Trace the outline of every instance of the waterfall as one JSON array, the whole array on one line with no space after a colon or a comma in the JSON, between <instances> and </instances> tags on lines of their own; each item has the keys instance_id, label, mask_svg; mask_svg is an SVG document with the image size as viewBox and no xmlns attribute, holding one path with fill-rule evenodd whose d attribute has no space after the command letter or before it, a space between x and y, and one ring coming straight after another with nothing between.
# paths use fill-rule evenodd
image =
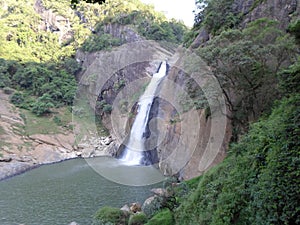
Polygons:
<instances>
[{"instance_id":1,"label":"waterfall","mask_svg":"<svg viewBox=\"0 0 300 225\"><path fill-rule=\"evenodd\" d=\"M145 147L144 145L145 141L145 137L146 127L148 122L150 109L153 102L156 91L160 83L166 74L167 72L167 62L163 61L160 65L159 69L158 69L157 73L153 74L152 78L144 93L140 98L138 104L138 109L137 114L131 129L129 139L127 144L123 151L123 153L120 159L129 165L140 165L142 160L144 156Z\"/></svg>"}]
</instances>

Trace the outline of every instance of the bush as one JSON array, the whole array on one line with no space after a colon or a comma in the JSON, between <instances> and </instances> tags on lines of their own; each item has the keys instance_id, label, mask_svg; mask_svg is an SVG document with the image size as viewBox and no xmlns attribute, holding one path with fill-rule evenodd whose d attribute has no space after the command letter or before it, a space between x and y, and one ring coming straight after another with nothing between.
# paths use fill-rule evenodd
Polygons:
<instances>
[{"instance_id":1,"label":"bush","mask_svg":"<svg viewBox=\"0 0 300 225\"><path fill-rule=\"evenodd\" d=\"M108 104L106 104L105 106L104 104L103 111L106 113L110 113L112 110L112 105Z\"/></svg>"},{"instance_id":2,"label":"bush","mask_svg":"<svg viewBox=\"0 0 300 225\"><path fill-rule=\"evenodd\" d=\"M128 225L141 225L145 224L148 220L146 214L144 213L137 213L139 214L134 214L130 216L129 220Z\"/></svg>"},{"instance_id":3,"label":"bush","mask_svg":"<svg viewBox=\"0 0 300 225\"><path fill-rule=\"evenodd\" d=\"M24 103L25 99L25 97L23 93L19 92L15 92L11 97L10 99L11 103L12 103L17 106L19 106Z\"/></svg>"},{"instance_id":4,"label":"bush","mask_svg":"<svg viewBox=\"0 0 300 225\"><path fill-rule=\"evenodd\" d=\"M127 224L128 219L128 215L123 211L117 208L109 207L108 208L107 206L102 208L96 212L95 217L94 217L98 225L99 224Z\"/></svg>"},{"instance_id":5,"label":"bush","mask_svg":"<svg viewBox=\"0 0 300 225\"><path fill-rule=\"evenodd\" d=\"M172 225L174 224L174 220L171 211L169 209L165 209L163 210L152 217L145 225Z\"/></svg>"},{"instance_id":6,"label":"bush","mask_svg":"<svg viewBox=\"0 0 300 225\"><path fill-rule=\"evenodd\" d=\"M154 198L149 204L143 205L142 209L145 214L150 217L157 213L162 207L163 209L164 202L164 198L160 196L155 196Z\"/></svg>"},{"instance_id":7,"label":"bush","mask_svg":"<svg viewBox=\"0 0 300 225\"><path fill-rule=\"evenodd\" d=\"M8 87L4 87L3 90L5 94L9 95L13 93L14 91L14 90Z\"/></svg>"},{"instance_id":8,"label":"bush","mask_svg":"<svg viewBox=\"0 0 300 225\"><path fill-rule=\"evenodd\" d=\"M92 52L96 51L105 50L109 49L114 46L118 46L121 45L121 40L118 38L114 38L112 35L108 34L103 34L101 35L93 35L88 38L84 43L82 46L82 50L86 52Z\"/></svg>"},{"instance_id":9,"label":"bush","mask_svg":"<svg viewBox=\"0 0 300 225\"><path fill-rule=\"evenodd\" d=\"M31 111L37 115L40 116L51 112L50 109L54 107L54 104L53 104L51 99L49 95L48 94L44 94L43 96L38 98L36 102L32 104L32 108Z\"/></svg>"}]
</instances>

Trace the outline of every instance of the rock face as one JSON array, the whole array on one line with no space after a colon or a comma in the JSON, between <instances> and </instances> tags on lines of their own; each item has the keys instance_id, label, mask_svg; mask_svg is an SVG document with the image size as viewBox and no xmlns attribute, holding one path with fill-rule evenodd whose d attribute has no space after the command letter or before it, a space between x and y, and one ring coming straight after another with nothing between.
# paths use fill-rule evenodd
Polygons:
<instances>
[{"instance_id":1,"label":"rock face","mask_svg":"<svg viewBox=\"0 0 300 225\"><path fill-rule=\"evenodd\" d=\"M73 37L71 26L71 24L68 18L64 17L63 15L59 15L51 10L45 9L42 0L36 0L34 7L36 12L41 15L42 19L42 21L39 26L39 30L50 31L48 32L58 33L59 39L59 43L61 43L64 41L68 40Z\"/></svg>"},{"instance_id":2,"label":"rock face","mask_svg":"<svg viewBox=\"0 0 300 225\"><path fill-rule=\"evenodd\" d=\"M208 116L205 109L196 109L188 103L192 101L189 94L183 94L187 91L191 91L191 82L195 82L188 74L184 73L181 66L176 64L171 69L168 75L168 79L165 80L161 89L161 99L157 99L157 119L152 124L152 131L157 136L153 138L153 142L156 143L159 160L158 166L165 175L175 175L182 179L188 179L200 175L208 169L223 160L231 135L231 127L229 121L221 115L217 113ZM204 68L201 74L209 73ZM199 80L205 81L205 77ZM196 88L201 90L201 87ZM188 98L181 98L185 96ZM224 119L218 119L219 117Z\"/></svg>"},{"instance_id":3,"label":"rock face","mask_svg":"<svg viewBox=\"0 0 300 225\"><path fill-rule=\"evenodd\" d=\"M276 21L280 21L279 28L283 30L287 30L289 24L293 19L300 18L300 2L297 0L264 0L260 1L252 0L234 0L232 4L232 8L233 12L237 15L241 15L242 19L238 27L243 28L249 23L260 18L268 18ZM207 31L203 26L198 35L190 47L195 49L199 47L204 45L209 40L211 35Z\"/></svg>"},{"instance_id":4,"label":"rock face","mask_svg":"<svg viewBox=\"0 0 300 225\"><path fill-rule=\"evenodd\" d=\"M121 46L110 51L104 51L88 54L79 51L76 56L78 62L82 62L82 67L85 68L78 78L80 79L79 84L80 94L79 99L85 99L84 101L88 102L93 115L100 116L103 124L109 131L117 146L119 146L124 143L129 133L133 115L132 111L138 99L143 92L147 83L150 79L150 74L155 73L160 62L165 59L172 56L172 52L167 51L158 44L152 41L139 41L128 43ZM96 127L90 127L85 134L97 134ZM104 106L111 107L111 111L105 111ZM80 106L75 104L75 108ZM116 152L111 154L115 156ZM78 129L79 132L83 129Z\"/></svg>"},{"instance_id":5,"label":"rock face","mask_svg":"<svg viewBox=\"0 0 300 225\"><path fill-rule=\"evenodd\" d=\"M7 177L15 175L42 164L57 162L71 158L82 157L91 157L105 155L111 155L111 152L114 147L114 140L110 137L99 137L90 136L81 142L75 143L75 136L73 132L65 132L54 134L35 134L27 136L24 130L25 123L21 117L19 112L14 106L9 103L9 95L5 94L0 89L0 161L0 180Z\"/></svg>"},{"instance_id":6,"label":"rock face","mask_svg":"<svg viewBox=\"0 0 300 225\"><path fill-rule=\"evenodd\" d=\"M244 26L248 23L257 19L265 17L273 20L280 21L280 25L279 25L281 29L286 29L292 17L292 13L300 14L299 7L299 2L296 0L268 0L262 1L257 5L254 0L235 0L233 4L233 8L235 11L243 13L244 17L241 25Z\"/></svg>"},{"instance_id":7,"label":"rock face","mask_svg":"<svg viewBox=\"0 0 300 225\"><path fill-rule=\"evenodd\" d=\"M122 42L123 43L131 43L133 42L145 40L145 39L136 32L132 27L115 23L112 23L104 25L104 33L106 33L110 34L115 38L119 38Z\"/></svg>"},{"instance_id":8,"label":"rock face","mask_svg":"<svg viewBox=\"0 0 300 225\"><path fill-rule=\"evenodd\" d=\"M78 52L77 58L85 69L80 76L80 98L88 103L93 113L102 118L102 122L110 132L110 134L115 141L115 151L111 155L119 155L122 148L126 144L135 113L136 103L142 94L151 74L155 73L160 62L168 58L172 58L169 62L171 70L161 85L158 96L154 101L150 112L146 135L146 149L154 151L158 154L149 153L152 162L156 162L156 166L166 175L176 175L183 179L188 179L201 174L209 168L219 162L224 158L228 142L230 138L230 126L224 121L218 126L215 117L221 116L214 113L207 115L205 109L195 110L186 105L186 101L182 99L181 92L188 89L190 80L188 74L177 68L185 68L176 62L180 57L161 47L158 43L146 41L127 43L110 51L104 51L88 54ZM103 110L104 105L110 106L111 112L97 111L98 107ZM96 128L89 128L85 133L96 134ZM204 65L203 76L209 72ZM191 69L198 68L198 64L192 64ZM222 132L225 134L218 134L218 129ZM205 78L200 82L205 83Z\"/></svg>"}]
</instances>

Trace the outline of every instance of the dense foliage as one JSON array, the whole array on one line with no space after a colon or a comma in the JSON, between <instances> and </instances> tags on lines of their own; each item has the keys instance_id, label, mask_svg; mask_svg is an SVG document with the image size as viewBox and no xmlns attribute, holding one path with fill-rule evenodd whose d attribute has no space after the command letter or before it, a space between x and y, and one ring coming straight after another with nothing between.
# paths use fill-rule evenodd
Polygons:
<instances>
[{"instance_id":1,"label":"dense foliage","mask_svg":"<svg viewBox=\"0 0 300 225\"><path fill-rule=\"evenodd\" d=\"M102 208L96 213L94 218L95 220L93 224L94 225L115 224L127 224L129 217L130 216L123 211L117 208L109 207L107 207L107 206Z\"/></svg>"},{"instance_id":2,"label":"dense foliage","mask_svg":"<svg viewBox=\"0 0 300 225\"><path fill-rule=\"evenodd\" d=\"M20 107L29 110L38 115L43 115L51 112L51 108L58 107L65 105L72 105L76 89L76 84L75 77L69 73L66 68L62 65L49 64L31 63L22 64L15 61L0 59L0 87L11 87L17 90L11 97L11 102Z\"/></svg>"},{"instance_id":3,"label":"dense foliage","mask_svg":"<svg viewBox=\"0 0 300 225\"><path fill-rule=\"evenodd\" d=\"M96 3L101 4L105 2L105 0L83 0L81 1L86 1L84 2L95 4ZM71 0L71 5L72 3L73 7L76 7L77 4L79 4L79 0Z\"/></svg>"},{"instance_id":4,"label":"dense foliage","mask_svg":"<svg viewBox=\"0 0 300 225\"><path fill-rule=\"evenodd\" d=\"M142 36L147 39L159 41L165 41L179 44L183 41L184 35L187 30L184 24L173 19L169 20L161 13L155 11L153 6L144 4L137 0L130 0L126 1L116 0L108 0L104 3L100 7L91 17L95 17L97 15L98 20L93 33L86 41L82 47L83 50L88 52L110 48L113 46L117 46L127 41L120 37L112 37L108 30L115 25L117 25L115 29L123 29L119 26L128 26ZM77 6L77 10L81 10L83 9Z\"/></svg>"},{"instance_id":5,"label":"dense foliage","mask_svg":"<svg viewBox=\"0 0 300 225\"><path fill-rule=\"evenodd\" d=\"M217 34L224 30L231 28L235 28L238 24L240 22L241 16L237 10L233 9L232 5L233 5L234 0L221 0L217 1L205 0L197 0L196 3L200 11L195 18L195 26L204 25L209 32L213 34Z\"/></svg>"},{"instance_id":6,"label":"dense foliage","mask_svg":"<svg viewBox=\"0 0 300 225\"><path fill-rule=\"evenodd\" d=\"M279 97L277 74L284 68L291 64L295 59L296 51L295 53L296 46L293 38L277 28L277 22L263 18L248 24L246 28L242 30L236 29L230 29L223 32L208 42L206 46L198 50L199 53L213 69L214 74L221 86L230 110L233 122L236 126L240 125L247 126L247 122L257 120L262 113L268 112L274 100Z\"/></svg>"},{"instance_id":7,"label":"dense foliage","mask_svg":"<svg viewBox=\"0 0 300 225\"><path fill-rule=\"evenodd\" d=\"M241 141L231 147L230 153L226 160L218 166L204 175L196 191L190 195L189 199L182 204L176 211L175 215L177 224L260 224L298 224L300 221L300 193L299 189L300 183L300 172L299 168L300 164L300 145L299 141L300 129L300 113L299 109L300 97L299 93L283 99L273 111L268 119L263 119L252 125L249 134L245 135Z\"/></svg>"},{"instance_id":8,"label":"dense foliage","mask_svg":"<svg viewBox=\"0 0 300 225\"><path fill-rule=\"evenodd\" d=\"M104 50L108 50L115 46L123 44L126 40L116 37L105 28L113 24L119 26L129 26L138 33L148 39L161 40L178 43L182 41L186 26L174 20L168 21L164 15L155 11L153 6L143 4L138 0L123 1L119 0L108 0L103 4L89 4L85 1L77 2L76 7L71 9L69 0L57 1L48 0L38 1L30 0L25 4L20 4L16 1L11 0L5 1L0 0L0 23L1 27L0 34L0 88L11 88L17 90L10 99L14 104L22 108L28 109L38 115L44 115L51 112L51 108L66 105L71 105L76 88L75 76L81 68L75 59L75 54L78 49L89 52ZM105 106L105 111L110 111L112 106Z\"/></svg>"}]
</instances>

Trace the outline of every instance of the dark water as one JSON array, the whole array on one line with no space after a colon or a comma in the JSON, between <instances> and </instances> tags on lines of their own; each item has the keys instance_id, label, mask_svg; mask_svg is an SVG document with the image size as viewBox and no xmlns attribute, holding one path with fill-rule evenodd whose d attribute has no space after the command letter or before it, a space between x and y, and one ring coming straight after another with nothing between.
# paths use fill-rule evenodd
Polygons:
<instances>
[{"instance_id":1,"label":"dark water","mask_svg":"<svg viewBox=\"0 0 300 225\"><path fill-rule=\"evenodd\" d=\"M92 223L92 218L95 212L101 207L105 205L119 207L134 202L142 202L151 195L150 189L162 185L157 183L163 176L153 169L141 169L136 167L136 171L141 171L140 175L132 170L132 167L119 167L115 160L110 158L96 158L87 160L81 159L76 159L50 165L45 165L9 179L0 182L0 225L7 225L23 224L30 225L63 225L75 221L81 225L88 225ZM140 183L134 180L135 185L139 185L147 183L146 178L149 177L149 184L153 183L152 185L140 186L130 186L131 181L123 182L131 177L137 178L142 176L144 180ZM105 178L99 174L99 164L101 164L100 170L104 170L103 176L110 178ZM121 180L118 176L122 176ZM109 175L111 171L112 175ZM110 181L115 180L116 182Z\"/></svg>"}]
</instances>

